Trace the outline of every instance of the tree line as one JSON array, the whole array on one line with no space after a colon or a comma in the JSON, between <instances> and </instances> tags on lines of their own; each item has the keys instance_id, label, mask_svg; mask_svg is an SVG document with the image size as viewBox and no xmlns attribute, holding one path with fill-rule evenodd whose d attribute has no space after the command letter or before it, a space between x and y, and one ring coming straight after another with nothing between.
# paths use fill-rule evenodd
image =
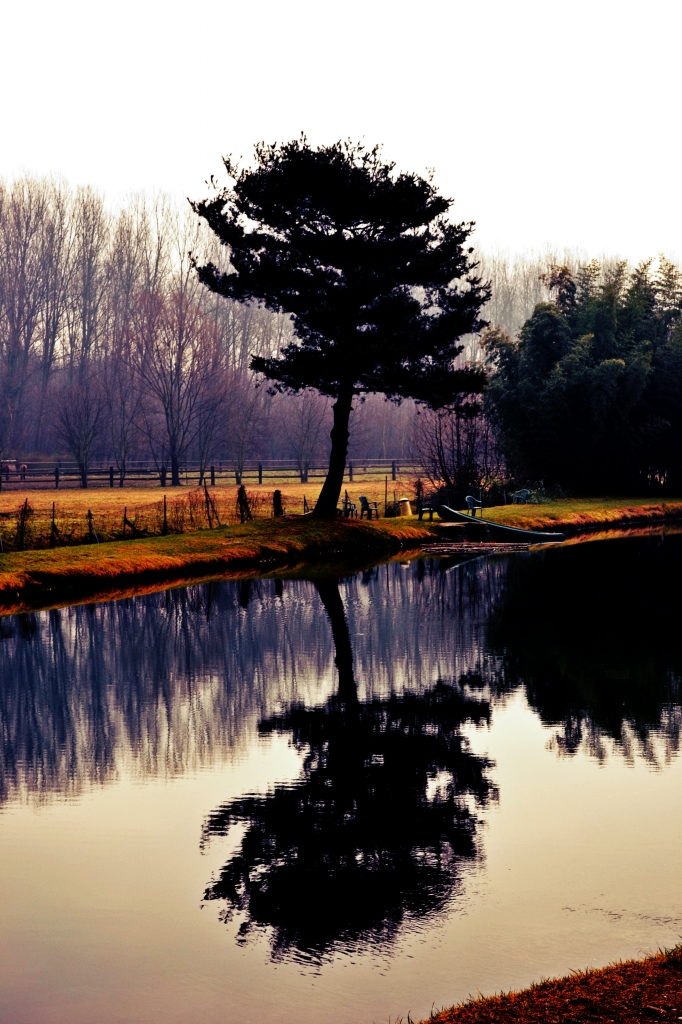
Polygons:
<instances>
[{"instance_id":1,"label":"tree line","mask_svg":"<svg viewBox=\"0 0 682 1024\"><path fill-rule=\"evenodd\" d=\"M676 265L661 255L656 266L648 259L631 271L623 260L606 266L595 260L574 269L567 265L551 265L543 276L551 300L539 302L514 338L500 326L488 328L481 340L490 370L485 406L510 472L519 479L540 480L580 493L680 493L682 486L682 276Z\"/></svg>"},{"instance_id":2,"label":"tree line","mask_svg":"<svg viewBox=\"0 0 682 1024\"><path fill-rule=\"evenodd\" d=\"M94 461L113 465L121 486L133 460L153 461L161 478L177 484L183 462L199 463L201 475L212 461L229 461L240 474L247 458L291 458L304 480L311 465L329 455L332 401L310 387L296 394L268 392L249 363L271 366L294 339L292 320L276 310L213 292L200 283L193 264L214 266L219 276L227 269L227 255L213 232L189 210L179 211L167 197L136 195L115 211L91 188L72 189L62 181L25 178L0 186L0 459L64 458L77 462L84 487ZM349 458L414 457L433 484L460 491L485 486L493 498L506 481L540 482L576 491L679 490L682 474L682 376L681 289L679 268L664 258L632 268L616 260L588 261L573 252L538 255L474 254L480 277L492 287L481 314L491 325L486 331L463 335L455 366L483 368L489 381L485 394L460 395L435 409L407 398L398 404L370 391L351 412Z\"/></svg>"},{"instance_id":3,"label":"tree line","mask_svg":"<svg viewBox=\"0 0 682 1024\"><path fill-rule=\"evenodd\" d=\"M198 280L191 260L222 259L216 242L189 209L180 212L166 196L134 196L116 212L108 208L103 197L91 188L72 189L62 181L25 178L0 186L0 460L62 457L77 462L84 487L95 459L115 466L117 481L123 485L131 460L151 460L170 483L178 483L180 466L190 459L204 469L213 459L231 460L239 474L247 458L294 458L304 476L311 463L328 454L329 402L312 392L271 397L248 367L252 355L273 356L292 338L290 319L253 303L240 303L212 295ZM356 454L387 458L405 449L411 412L374 399L358 410L354 426Z\"/></svg>"}]
</instances>

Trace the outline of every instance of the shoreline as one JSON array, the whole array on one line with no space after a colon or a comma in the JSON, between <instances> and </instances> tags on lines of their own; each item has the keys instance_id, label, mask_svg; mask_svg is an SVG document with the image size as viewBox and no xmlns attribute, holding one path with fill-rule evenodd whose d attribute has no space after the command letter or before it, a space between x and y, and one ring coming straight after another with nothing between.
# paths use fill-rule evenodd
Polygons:
<instances>
[{"instance_id":1,"label":"shoreline","mask_svg":"<svg viewBox=\"0 0 682 1024\"><path fill-rule=\"evenodd\" d=\"M415 515L370 521L317 519L311 516L255 520L249 523L187 533L11 553L0 556L0 616L63 606L67 604L109 600L215 578L239 578L261 576L286 569L302 575L324 571L351 571L357 562L359 569L405 551L441 545L452 528L438 521L420 520ZM666 527L682 520L682 502L639 504L622 500L588 499L533 506L497 506L485 510L485 518L531 529L564 530L573 541L605 530ZM479 542L470 554L494 553L501 543Z\"/></svg>"},{"instance_id":2,"label":"shoreline","mask_svg":"<svg viewBox=\"0 0 682 1024\"><path fill-rule=\"evenodd\" d=\"M185 534L16 553L0 557L0 616L57 607L68 604L106 600L214 578L239 578L264 575L280 568L303 569L307 566L313 573L329 563L360 563L360 567L429 541L436 532L415 520L381 520L370 523L341 519L330 521L304 517L299 519L257 520L250 523Z\"/></svg>"},{"instance_id":3,"label":"shoreline","mask_svg":"<svg viewBox=\"0 0 682 1024\"><path fill-rule=\"evenodd\" d=\"M667 501L651 502L604 498L600 499L567 499L535 505L502 505L483 509L484 518L506 525L537 530L561 530L569 536L600 528L651 525L664 525L682 519L682 500L676 499Z\"/></svg>"},{"instance_id":4,"label":"shoreline","mask_svg":"<svg viewBox=\"0 0 682 1024\"><path fill-rule=\"evenodd\" d=\"M428 1024L508 1024L511 1020L522 1024L548 1024L552 1022L575 1024L586 1021L620 1024L633 1024L644 1020L677 1021L682 1017L682 944L671 949L664 950L640 960L621 961L600 969L591 969L539 982L525 989L486 997L480 996L431 1015Z\"/></svg>"}]
</instances>

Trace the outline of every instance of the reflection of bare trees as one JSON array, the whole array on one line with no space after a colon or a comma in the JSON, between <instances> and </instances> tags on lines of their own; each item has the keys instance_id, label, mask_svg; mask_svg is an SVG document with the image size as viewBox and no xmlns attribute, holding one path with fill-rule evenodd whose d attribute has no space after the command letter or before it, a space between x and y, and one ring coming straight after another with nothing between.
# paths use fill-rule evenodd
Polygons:
<instances>
[{"instance_id":1,"label":"reflection of bare trees","mask_svg":"<svg viewBox=\"0 0 682 1024\"><path fill-rule=\"evenodd\" d=\"M581 748L600 758L611 750L660 762L679 750L682 664L677 625L680 615L678 538L670 537L658 548L659 539L585 545L524 557L470 562L456 568L444 561L385 565L350 576L323 602L314 584L298 581L221 582L107 604L0 620L0 799L23 794L38 799L115 778L119 772L168 775L228 757L257 724L295 702L319 706L335 691L340 668L362 704L430 691L438 680L451 680L467 698L477 696L493 703L511 689L523 686L530 704L556 732L556 749L568 755ZM351 659L336 665L345 629ZM331 630L341 606L343 626Z\"/></svg>"},{"instance_id":2,"label":"reflection of bare trees","mask_svg":"<svg viewBox=\"0 0 682 1024\"><path fill-rule=\"evenodd\" d=\"M279 699L301 693L299 683L308 684L312 667L324 675L330 652L315 650L315 623L310 608L293 593L291 614L283 618L273 582L253 584L248 612L240 605L239 584L206 585L130 601L3 620L0 653L0 719L3 724L1 781L2 798L23 793L40 798L52 793L76 793L88 785L115 779L120 771L168 776L228 757L258 715L277 706ZM294 647L291 632L298 630L310 637L306 643Z\"/></svg>"},{"instance_id":3,"label":"reflection of bare trees","mask_svg":"<svg viewBox=\"0 0 682 1024\"><path fill-rule=\"evenodd\" d=\"M128 601L2 620L0 648L1 794L5 797L20 792L37 795L78 791L90 783L115 778L120 770L163 775L204 765L227 756L262 716L272 715L281 705L297 699L319 703L335 685L335 650L314 586L305 582L253 581L248 584L226 582L177 590ZM431 571L424 575L392 565L351 578L342 586L355 653L359 695L364 698L430 686L438 677L482 672L475 620L489 604L489 594L471 602L472 580ZM455 655L456 636L470 638ZM368 643L355 641L355 633L367 633Z\"/></svg>"}]
</instances>

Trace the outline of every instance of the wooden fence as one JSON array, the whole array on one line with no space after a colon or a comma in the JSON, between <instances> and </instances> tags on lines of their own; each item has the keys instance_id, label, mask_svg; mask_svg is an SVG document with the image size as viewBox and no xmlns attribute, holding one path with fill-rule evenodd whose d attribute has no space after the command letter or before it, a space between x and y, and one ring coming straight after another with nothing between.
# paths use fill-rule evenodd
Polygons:
<instances>
[{"instance_id":1,"label":"wooden fence","mask_svg":"<svg viewBox=\"0 0 682 1024\"><path fill-rule=\"evenodd\" d=\"M276 460L246 461L240 471L230 460L216 460L202 472L198 462L188 462L181 467L181 481L186 486L198 486L206 482L210 487L232 486L242 483L247 484L304 483L325 477L328 463L317 463L304 474L292 460ZM75 463L66 461L21 462L6 459L0 466L0 487L5 490L34 489L67 489L82 487L80 471ZM373 478L396 480L402 475L419 474L419 467L411 461L402 459L379 459L361 460L355 459L347 463L345 481L351 483ZM126 470L123 486L163 486L170 483L170 469L148 461L131 462ZM120 476L115 466L104 462L92 463L88 471L88 488L119 487Z\"/></svg>"}]
</instances>

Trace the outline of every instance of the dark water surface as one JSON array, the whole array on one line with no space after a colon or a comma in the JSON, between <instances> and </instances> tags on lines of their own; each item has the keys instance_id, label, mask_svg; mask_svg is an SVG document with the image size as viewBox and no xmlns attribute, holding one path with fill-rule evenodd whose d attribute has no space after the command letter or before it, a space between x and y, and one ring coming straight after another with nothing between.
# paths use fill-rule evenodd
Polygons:
<instances>
[{"instance_id":1,"label":"dark water surface","mask_svg":"<svg viewBox=\"0 0 682 1024\"><path fill-rule=\"evenodd\" d=\"M426 1017L432 1007L674 944L682 932L682 774L679 751L682 716L682 536L653 536L554 548L456 565L446 560L384 566L339 580L220 582L107 604L0 620L0 1021L21 1024L140 1022L368 1022Z\"/></svg>"}]
</instances>

